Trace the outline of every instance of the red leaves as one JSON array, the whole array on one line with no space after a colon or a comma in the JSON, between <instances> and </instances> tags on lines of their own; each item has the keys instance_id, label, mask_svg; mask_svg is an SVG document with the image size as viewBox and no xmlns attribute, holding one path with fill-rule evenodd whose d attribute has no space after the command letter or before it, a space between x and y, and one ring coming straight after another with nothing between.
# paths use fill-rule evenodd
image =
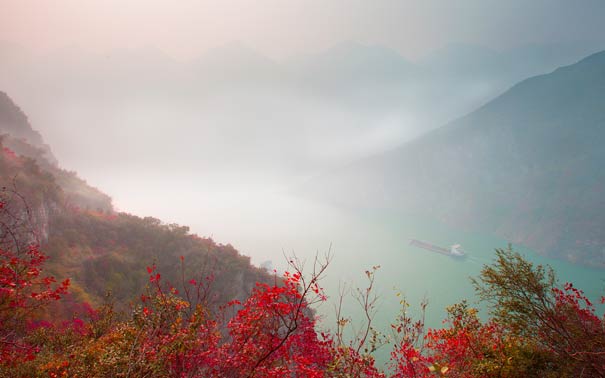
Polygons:
<instances>
[{"instance_id":1,"label":"red leaves","mask_svg":"<svg viewBox=\"0 0 605 378\"><path fill-rule=\"evenodd\" d=\"M543 329L543 337L549 341L549 346L553 353L566 356L572 359L591 366L605 366L605 352L594 352L605 350L605 318L596 315L593 303L584 295L583 291L576 288L570 283L566 283L563 289L553 288L553 293L555 297L555 305L554 310L546 319L548 326Z\"/></svg>"},{"instance_id":2,"label":"red leaves","mask_svg":"<svg viewBox=\"0 0 605 378\"><path fill-rule=\"evenodd\" d=\"M332 376L370 378L383 378L387 375L375 366L372 351L353 347L327 331L318 333L310 303L326 300L317 274L306 277L298 270L286 273L272 285L258 282L246 300L234 299L216 313L212 313L206 301L195 299L194 293L207 289L207 281L212 279L201 274L195 279L180 279L182 296L176 288L164 283L156 265L148 266L149 282L148 291L140 297L142 303L127 321L111 323L90 308L89 321L75 317L58 328L39 322L37 327L25 327L29 335L57 332L58 352L42 359L40 370L51 376L76 376L74 368L86 372L85 367L111 366L110 371L130 371L133 376L198 377L315 377ZM544 351L533 348L536 342L548 337L558 342L560 350L548 350L549 354L602 366L604 355L599 354L604 340L603 319L596 316L593 304L570 283L552 292L554 310L545 321L554 329L566 331L550 334L545 330L533 340L525 340L512 334L503 322L480 320L475 309L468 307L465 302L451 307L443 328L425 331L423 320L415 321L406 315L407 301L401 301L404 310L391 327L395 347L391 353L388 376L396 378L447 376L451 377L508 376L511 371L521 377L525 373L515 371L514 359ZM0 250L0 297L2 303L11 308L1 314L27 310L60 298L71 284L68 278L57 285L53 277L43 276L42 265L46 259L35 247L22 256ZM9 339L4 332L0 349L1 365L15 364L36 357L39 345L29 345L23 342L25 334L19 339ZM2 332L6 329L7 319L1 318ZM86 354L79 351L84 347L92 349ZM556 339L563 333L567 339Z\"/></svg>"},{"instance_id":3,"label":"red leaves","mask_svg":"<svg viewBox=\"0 0 605 378\"><path fill-rule=\"evenodd\" d=\"M7 147L3 147L2 149L2 153L3 157L7 159L7 160L16 161L18 160L18 157L15 152L10 149Z\"/></svg>"},{"instance_id":4,"label":"red leaves","mask_svg":"<svg viewBox=\"0 0 605 378\"><path fill-rule=\"evenodd\" d=\"M51 276L40 277L41 268L47 257L40 252L37 246L31 246L26 253L16 253L4 250L0 250L0 298L3 298L2 303L11 303L12 307L31 308L36 308L48 301L59 299L61 295L66 293L70 283L69 279L64 280L58 287L52 287L56 280ZM32 303L28 298L34 300Z\"/></svg>"},{"instance_id":5,"label":"red leaves","mask_svg":"<svg viewBox=\"0 0 605 378\"><path fill-rule=\"evenodd\" d=\"M187 372L188 376L236 376L279 377L291 375L309 377L323 377L330 361L335 355L328 347L328 343L318 339L312 314L308 307L306 294L323 295L314 278L304 287L302 273L286 274L283 280L273 285L258 283L246 301L232 300L216 318L227 318L224 324L210 318L205 308L177 297L178 291L173 287L162 284L160 275L153 266L147 269L152 284L148 295L142 295L141 299L145 306L140 309L141 335L138 354L144 356L148 365L158 364L175 376L180 376L178 372ZM182 283L184 287L201 285L194 278L187 281L183 278ZM227 333L221 334L220 329L226 329ZM229 313L235 314L229 319Z\"/></svg>"},{"instance_id":6,"label":"red leaves","mask_svg":"<svg viewBox=\"0 0 605 378\"><path fill-rule=\"evenodd\" d=\"M411 344L407 342L397 348L397 346L391 353L391 368L394 372L393 378L430 377L432 374L428 367L432 364L432 359L425 356Z\"/></svg>"},{"instance_id":7,"label":"red leaves","mask_svg":"<svg viewBox=\"0 0 605 378\"><path fill-rule=\"evenodd\" d=\"M49 276L41 277L42 267L47 258L39 249L37 245L32 245L24 252L16 252L0 249L0 348L1 364L12 364L24 359L32 359L36 349L27 345L21 340L20 335L16 330L25 328L37 311L48 305L50 302L58 300L66 293L70 284L69 278L59 284L55 286L56 278Z\"/></svg>"}]
</instances>

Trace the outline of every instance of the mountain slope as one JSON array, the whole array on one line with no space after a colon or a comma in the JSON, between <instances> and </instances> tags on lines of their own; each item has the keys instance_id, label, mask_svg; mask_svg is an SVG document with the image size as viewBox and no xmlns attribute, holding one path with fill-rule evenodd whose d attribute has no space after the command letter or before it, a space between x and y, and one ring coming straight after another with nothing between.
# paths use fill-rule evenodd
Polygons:
<instances>
[{"instance_id":1,"label":"mountain slope","mask_svg":"<svg viewBox=\"0 0 605 378\"><path fill-rule=\"evenodd\" d=\"M6 93L0 91L0 144L18 155L35 161L36 166L52 176L52 182L60 187L65 201L71 206L107 211L113 211L110 197L89 185L74 173L61 169L49 146L44 141L39 132L33 129L26 115L12 100ZM1 184L11 186L10 179L5 173ZM17 169L14 174L21 173ZM28 167L33 163L27 163Z\"/></svg>"},{"instance_id":2,"label":"mountain slope","mask_svg":"<svg viewBox=\"0 0 605 378\"><path fill-rule=\"evenodd\" d=\"M360 162L321 178L321 188L314 193L321 198L350 207L372 209L392 209L436 218L459 227L492 232L513 242L525 244L549 255L604 267L605 234L601 231L605 228L605 75L605 51L590 56L575 64L557 69L553 73L527 79L476 111L395 150Z\"/></svg>"},{"instance_id":3,"label":"mountain slope","mask_svg":"<svg viewBox=\"0 0 605 378\"><path fill-rule=\"evenodd\" d=\"M41 157L52 164L56 164L56 159L53 155L49 147L43 141L42 137L39 132L33 130L25 114L12 100L6 93L0 91L0 135L7 134L10 138L14 139L13 143L17 144L18 140L24 140L40 150Z\"/></svg>"},{"instance_id":4,"label":"mountain slope","mask_svg":"<svg viewBox=\"0 0 605 378\"><path fill-rule=\"evenodd\" d=\"M29 143L45 146L42 137L32 129L25 115L7 96L0 92L0 136L0 197L10 200L1 206L11 206L11 211L0 215L12 214L16 217L30 213L23 221L36 233L43 251L51 258L45 266L53 276L71 279L72 303L85 302L100 304L109 290L120 309L126 307L128 302L145 291L145 285L149 283L149 276L145 268L154 264L163 273L165 282L181 283L181 268L185 277L194 278L201 282L211 282L212 297L207 298L211 305L221 305L235 298L242 299L247 297L255 283L271 280L266 270L250 265L250 258L239 254L231 245L222 245L190 233L188 227L164 223L152 217L143 218L114 211L109 196L90 186L73 172L67 172L47 160L41 149ZM0 225L13 224L13 220L0 218Z\"/></svg>"}]
</instances>

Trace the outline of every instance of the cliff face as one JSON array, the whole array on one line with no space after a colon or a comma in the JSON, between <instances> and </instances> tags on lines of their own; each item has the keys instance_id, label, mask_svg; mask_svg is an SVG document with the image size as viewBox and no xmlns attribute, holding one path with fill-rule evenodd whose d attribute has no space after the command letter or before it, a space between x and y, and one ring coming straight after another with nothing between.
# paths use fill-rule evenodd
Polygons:
<instances>
[{"instance_id":1,"label":"cliff face","mask_svg":"<svg viewBox=\"0 0 605 378\"><path fill-rule=\"evenodd\" d=\"M600 52L570 66L560 68L549 74L527 79L476 111L393 151L357 163L321 178L308 187L318 198L354 208L390 210L423 215L441 220L457 227L493 233L516 243L524 244L550 256L596 266L605 266L605 158L605 52Z\"/></svg>"}]
</instances>

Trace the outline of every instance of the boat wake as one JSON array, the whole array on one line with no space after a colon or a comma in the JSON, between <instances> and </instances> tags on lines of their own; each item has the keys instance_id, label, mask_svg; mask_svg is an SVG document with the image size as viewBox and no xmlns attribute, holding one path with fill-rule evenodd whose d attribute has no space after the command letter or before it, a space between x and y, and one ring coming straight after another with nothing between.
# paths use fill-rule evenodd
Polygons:
<instances>
[{"instance_id":1,"label":"boat wake","mask_svg":"<svg viewBox=\"0 0 605 378\"><path fill-rule=\"evenodd\" d=\"M410 239L410 245L427 250L449 256L454 257L464 257L466 254L464 250L462 249L460 244L456 244L452 245L449 249L445 248L426 242L415 239Z\"/></svg>"}]
</instances>

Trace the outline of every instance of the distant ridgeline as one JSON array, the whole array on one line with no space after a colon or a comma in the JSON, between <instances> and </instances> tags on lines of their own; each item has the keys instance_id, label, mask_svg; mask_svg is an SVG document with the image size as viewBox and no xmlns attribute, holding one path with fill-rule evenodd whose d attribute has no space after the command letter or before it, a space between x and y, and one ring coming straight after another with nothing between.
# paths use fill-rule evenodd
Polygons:
<instances>
[{"instance_id":1,"label":"distant ridgeline","mask_svg":"<svg viewBox=\"0 0 605 378\"><path fill-rule=\"evenodd\" d=\"M150 276L145 268L154 264L166 276L162 279L180 284L181 268L185 270L185 277L212 278L213 286L211 302L217 306L235 298L242 300L248 296L255 282L267 281L269 277L265 270L251 266L249 257L240 255L232 246L216 244L210 239L190 234L188 228L172 224L167 225L154 218L143 218L114 211L109 196L90 186L73 172L67 172L59 167L49 147L45 145L40 134L32 129L25 115L6 94L0 93L0 185L5 194L14 191L24 198L31 213L31 222L40 240L44 253L50 256L45 268L57 277L68 277L73 281L70 290L74 302L87 301L94 305L102 301L107 292L111 291L118 305L125 306L129 301L143 293Z\"/></svg>"},{"instance_id":2,"label":"distant ridgeline","mask_svg":"<svg viewBox=\"0 0 605 378\"><path fill-rule=\"evenodd\" d=\"M533 77L519 83L503 94L475 111L392 151L352 164L311 181L303 190L318 199L354 209L403 212L433 218L463 229L487 232L532 248L545 255L593 266L605 268L605 53L600 52L569 66L562 67L549 74Z\"/></svg>"}]
</instances>

